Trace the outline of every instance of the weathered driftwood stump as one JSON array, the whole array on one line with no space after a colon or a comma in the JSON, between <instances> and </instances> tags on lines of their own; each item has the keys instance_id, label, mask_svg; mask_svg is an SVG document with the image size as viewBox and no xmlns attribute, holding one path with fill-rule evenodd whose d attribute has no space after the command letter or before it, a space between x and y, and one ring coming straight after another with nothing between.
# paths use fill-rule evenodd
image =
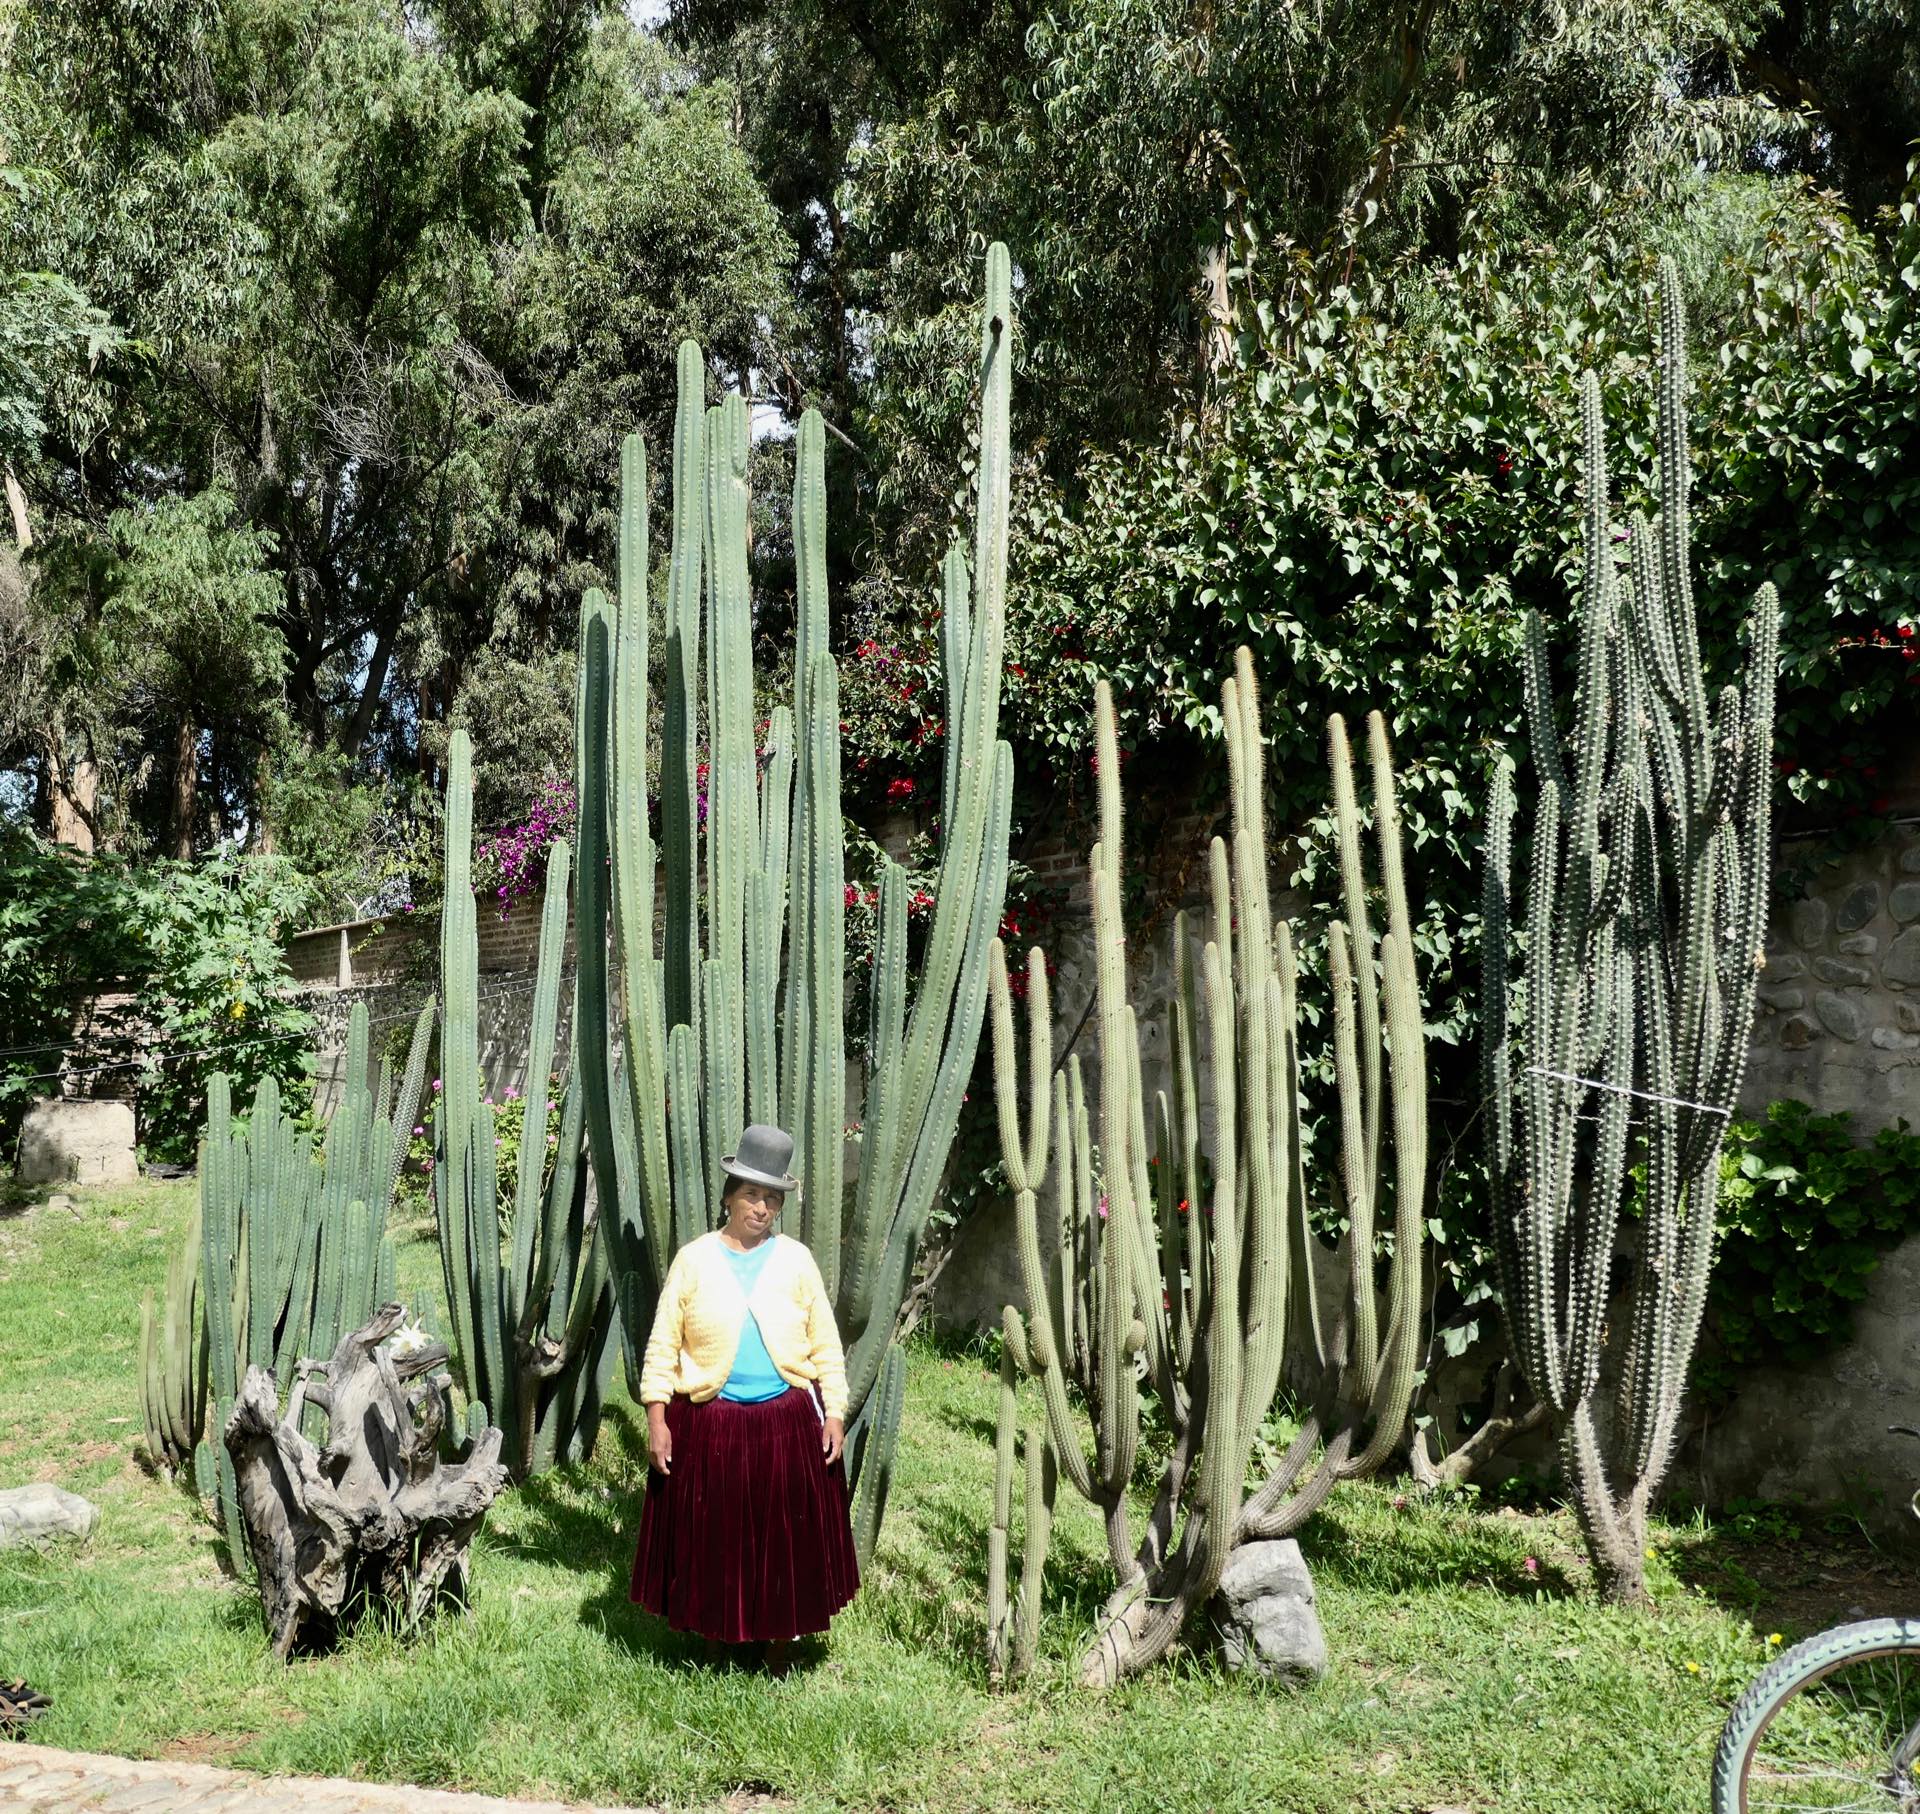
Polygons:
<instances>
[{"instance_id":1,"label":"weathered driftwood stump","mask_svg":"<svg viewBox=\"0 0 1920 1814\"><path fill-rule=\"evenodd\" d=\"M391 1303L339 1344L327 1362L303 1361L283 1419L273 1373L250 1366L223 1434L236 1471L240 1506L276 1656L330 1646L343 1620L369 1603L389 1606L411 1625L444 1593L464 1599L469 1546L491 1502L507 1484L500 1429L486 1428L459 1462L441 1456L447 1347L437 1343L399 1355L380 1346L403 1322L403 1307ZM328 1414L329 1441L319 1450L299 1431L302 1409L311 1403Z\"/></svg>"}]
</instances>

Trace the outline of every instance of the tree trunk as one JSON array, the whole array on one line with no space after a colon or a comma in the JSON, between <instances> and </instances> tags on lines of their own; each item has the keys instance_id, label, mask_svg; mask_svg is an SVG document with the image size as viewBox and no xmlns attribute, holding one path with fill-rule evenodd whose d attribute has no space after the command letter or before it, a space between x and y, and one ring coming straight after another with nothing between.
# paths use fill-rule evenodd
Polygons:
<instances>
[{"instance_id":1,"label":"tree trunk","mask_svg":"<svg viewBox=\"0 0 1920 1814\"><path fill-rule=\"evenodd\" d=\"M191 716L183 713L177 725L171 803L171 853L176 859L189 860L193 857L198 784L198 733Z\"/></svg>"},{"instance_id":2,"label":"tree trunk","mask_svg":"<svg viewBox=\"0 0 1920 1814\"><path fill-rule=\"evenodd\" d=\"M11 517L16 548L23 553L32 546L33 540L25 495L10 466L4 469L4 488Z\"/></svg>"},{"instance_id":3,"label":"tree trunk","mask_svg":"<svg viewBox=\"0 0 1920 1814\"><path fill-rule=\"evenodd\" d=\"M440 1459L446 1403L445 1344L435 1343L409 1355L391 1355L380 1346L402 1323L402 1306L391 1303L340 1343L327 1363L305 1362L282 1419L272 1372L250 1366L224 1432L275 1656L329 1646L344 1622L365 1604L383 1603L411 1626L442 1597L465 1600L470 1545L492 1501L507 1485L507 1470L498 1459L503 1437L497 1427L483 1430L458 1463ZM328 1412L329 1433L325 1449L316 1449L299 1430L308 1402Z\"/></svg>"},{"instance_id":4,"label":"tree trunk","mask_svg":"<svg viewBox=\"0 0 1920 1814\"><path fill-rule=\"evenodd\" d=\"M271 746L263 743L255 767L251 841L253 850L259 855L273 855L277 847L276 835L266 804L271 780L272 758Z\"/></svg>"},{"instance_id":5,"label":"tree trunk","mask_svg":"<svg viewBox=\"0 0 1920 1814\"><path fill-rule=\"evenodd\" d=\"M65 751L64 727L57 722L42 732L50 835L55 844L87 856L93 853L97 845L95 808L98 786L98 771L89 740L69 771Z\"/></svg>"},{"instance_id":6,"label":"tree trunk","mask_svg":"<svg viewBox=\"0 0 1920 1814\"><path fill-rule=\"evenodd\" d=\"M341 749L350 758L358 755L371 728L375 713L382 697L399 627L399 616L396 612L377 632L376 643L359 700L352 717L342 734Z\"/></svg>"}]
</instances>

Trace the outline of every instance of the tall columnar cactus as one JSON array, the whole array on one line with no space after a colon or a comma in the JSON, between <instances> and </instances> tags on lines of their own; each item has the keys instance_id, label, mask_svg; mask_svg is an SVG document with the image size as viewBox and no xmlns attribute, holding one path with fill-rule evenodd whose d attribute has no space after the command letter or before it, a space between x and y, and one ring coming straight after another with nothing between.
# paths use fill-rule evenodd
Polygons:
<instances>
[{"instance_id":1,"label":"tall columnar cactus","mask_svg":"<svg viewBox=\"0 0 1920 1814\"><path fill-rule=\"evenodd\" d=\"M1211 840L1211 909L1200 928L1174 921L1176 984L1167 1027L1173 1086L1147 1100L1121 920L1121 803L1113 702L1103 682L1095 704L1101 836L1089 862L1097 981L1098 1104L1090 1111L1079 1058L1054 1066L1044 959L1028 955L1028 1107L1021 1127L1013 1016L1004 955L996 940L992 958L995 1076L1003 1155L1013 1189L1026 1318L1006 1310L1009 1364L1037 1375L1046 1428L1027 1433L1027 1558L1012 1662L1030 1659L1055 1469L1102 1512L1117 1585L1080 1667L1083 1682L1104 1687L1161 1657L1216 1586L1236 1544L1291 1533L1339 1481L1376 1470L1403 1433L1414 1377L1421 1295L1426 1148L1424 1048L1389 752L1380 715L1370 717L1369 736L1384 932L1375 944L1350 750L1342 720L1331 719L1330 740L1346 917L1327 928L1341 1189L1350 1231L1346 1318L1332 1331L1321 1326L1313 1273L1324 1257L1309 1228L1299 1080L1297 974L1290 924L1271 915L1259 714L1249 654L1243 648L1222 691L1232 810L1231 838ZM989 1582L995 1664L1005 1659L1014 1392L1008 1377ZM1140 1379L1152 1385L1171 1427L1172 1445L1137 1543L1128 1493L1140 1454ZM1290 1361L1308 1406L1292 1446L1249 1493L1250 1459ZM1376 1299L1375 1232L1390 1197L1394 1230L1384 1328ZM1042 1246L1037 1205L1043 1191L1053 1202L1051 1264ZM1093 1453L1083 1449L1071 1387L1091 1412Z\"/></svg>"},{"instance_id":2,"label":"tall columnar cactus","mask_svg":"<svg viewBox=\"0 0 1920 1814\"><path fill-rule=\"evenodd\" d=\"M500 1225L493 1111L481 1089L477 911L471 879L471 748L464 730L450 738L446 826L446 880L442 918L442 985L445 998L441 1087L436 1104L435 1202L455 1361L467 1397L469 1431L477 1432L489 1420L503 1432L501 1457L516 1482L559 1461L583 1460L593 1447L616 1354L612 1282L603 1245L595 1238L584 1152L584 1109L577 1062L559 1105L551 1092L568 915L571 850L559 840L549 852L526 1060L524 1113L510 1226L504 1240ZM583 992L576 1001L575 1039L605 1047L604 1009L596 1020ZM593 738L581 738L581 776L599 759ZM575 893L588 893L584 865Z\"/></svg>"},{"instance_id":3,"label":"tall columnar cactus","mask_svg":"<svg viewBox=\"0 0 1920 1814\"><path fill-rule=\"evenodd\" d=\"M325 1354L394 1293L394 1257L384 1227L405 1144L422 1092L432 1019L431 1002L417 1018L408 1060L396 1095L390 1064L383 1064L377 1087L367 1082L370 1025L364 1004L355 1004L349 1022L346 1088L317 1161L313 1142L283 1110L275 1078L261 1079L245 1129L234 1127L228 1079L217 1073L209 1083L209 1119L201 1147L199 1202L187 1241L170 1268L164 1309L157 1321L149 1302L142 1309L142 1391L150 1451L159 1464L179 1468L191 1454L196 1485L203 1496L216 1500L230 1556L238 1568L246 1560L230 1458L205 1427L210 1400L217 1428L223 1428L248 1365L268 1367L286 1385L295 1364L306 1354Z\"/></svg>"},{"instance_id":4,"label":"tall columnar cactus","mask_svg":"<svg viewBox=\"0 0 1920 1814\"><path fill-rule=\"evenodd\" d=\"M1585 514L1578 684L1566 743L1552 711L1544 633L1537 616L1528 622L1526 709L1537 788L1524 876L1513 873L1515 799L1510 769L1497 768L1490 804L1485 878L1484 1063L1502 1298L1513 1351L1531 1389L1551 1409L1576 1510L1604 1593L1619 1602L1644 1600L1645 1516L1669 1466L1712 1263L1719 1153L1744 1066L1765 928L1778 604L1769 584L1754 599L1743 682L1709 698L1691 592L1684 319L1677 271L1663 260L1659 279L1658 522L1631 524L1625 584L1615 568L1600 392L1592 373L1581 384ZM1638 1161L1646 1180L1636 1223L1630 1307L1623 1316L1610 1300L1622 1210ZM1522 1013L1509 1010L1516 969L1525 978ZM1513 962L1514 921L1525 931L1525 964Z\"/></svg>"},{"instance_id":5,"label":"tall columnar cactus","mask_svg":"<svg viewBox=\"0 0 1920 1814\"><path fill-rule=\"evenodd\" d=\"M623 448L619 600L586 600L581 734L608 752L581 786L580 1069L594 1173L630 1349L644 1346L659 1284L676 1248L716 1221L719 1159L750 1120L777 1121L794 1133L802 1185L794 1230L815 1253L848 1347L856 1541L867 1555L883 1513L904 1383L893 1331L958 1117L984 1014L987 955L1004 903L1012 757L997 735L1007 563L1011 333L1009 258L998 244L989 251L980 366L982 413L974 564L956 546L944 564L942 635L950 690L940 865L930 932L909 1008L905 877L890 863L882 876L873 1010L868 1033L858 1179L848 1195L843 1166L850 1094L842 995L846 960L837 670L829 646L822 420L810 411L799 424L793 506L798 602L792 702L773 707L764 744L756 747L747 531L747 405L735 395L708 409L700 349L682 344L672 470L673 526L665 589L659 848L646 816L649 655L647 469L638 435ZM622 1061L583 1031L607 1012L609 919L622 996ZM696 807L697 755L703 734L709 758L704 829Z\"/></svg>"}]
</instances>

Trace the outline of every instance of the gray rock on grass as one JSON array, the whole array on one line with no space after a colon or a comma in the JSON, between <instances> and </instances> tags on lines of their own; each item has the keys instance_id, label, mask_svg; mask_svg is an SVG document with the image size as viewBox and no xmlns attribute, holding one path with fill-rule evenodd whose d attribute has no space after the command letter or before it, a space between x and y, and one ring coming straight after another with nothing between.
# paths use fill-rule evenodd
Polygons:
<instances>
[{"instance_id":1,"label":"gray rock on grass","mask_svg":"<svg viewBox=\"0 0 1920 1814\"><path fill-rule=\"evenodd\" d=\"M1312 1578L1295 1539L1245 1543L1232 1552L1209 1608L1222 1660L1228 1668L1280 1682L1303 1684L1318 1680L1327 1670L1327 1651Z\"/></svg>"},{"instance_id":2,"label":"gray rock on grass","mask_svg":"<svg viewBox=\"0 0 1920 1814\"><path fill-rule=\"evenodd\" d=\"M85 1539L90 1536L98 1520L98 1509L85 1498L48 1483L41 1482L0 1490L0 1549L47 1542L59 1538Z\"/></svg>"}]
</instances>

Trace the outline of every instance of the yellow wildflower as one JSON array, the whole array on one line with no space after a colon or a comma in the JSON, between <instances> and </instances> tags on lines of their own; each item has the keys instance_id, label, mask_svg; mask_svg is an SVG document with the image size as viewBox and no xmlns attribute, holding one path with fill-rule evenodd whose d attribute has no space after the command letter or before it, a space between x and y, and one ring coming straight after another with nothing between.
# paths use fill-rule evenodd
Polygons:
<instances>
[{"instance_id":1,"label":"yellow wildflower","mask_svg":"<svg viewBox=\"0 0 1920 1814\"><path fill-rule=\"evenodd\" d=\"M1697 1675L1701 1673L1701 1666L1697 1661L1689 1660L1685 1666L1689 1673Z\"/></svg>"},{"instance_id":2,"label":"yellow wildflower","mask_svg":"<svg viewBox=\"0 0 1920 1814\"><path fill-rule=\"evenodd\" d=\"M1767 1645L1771 1647L1780 1645L1783 1641L1781 1632L1773 1632L1768 1634L1765 1641Z\"/></svg>"}]
</instances>

